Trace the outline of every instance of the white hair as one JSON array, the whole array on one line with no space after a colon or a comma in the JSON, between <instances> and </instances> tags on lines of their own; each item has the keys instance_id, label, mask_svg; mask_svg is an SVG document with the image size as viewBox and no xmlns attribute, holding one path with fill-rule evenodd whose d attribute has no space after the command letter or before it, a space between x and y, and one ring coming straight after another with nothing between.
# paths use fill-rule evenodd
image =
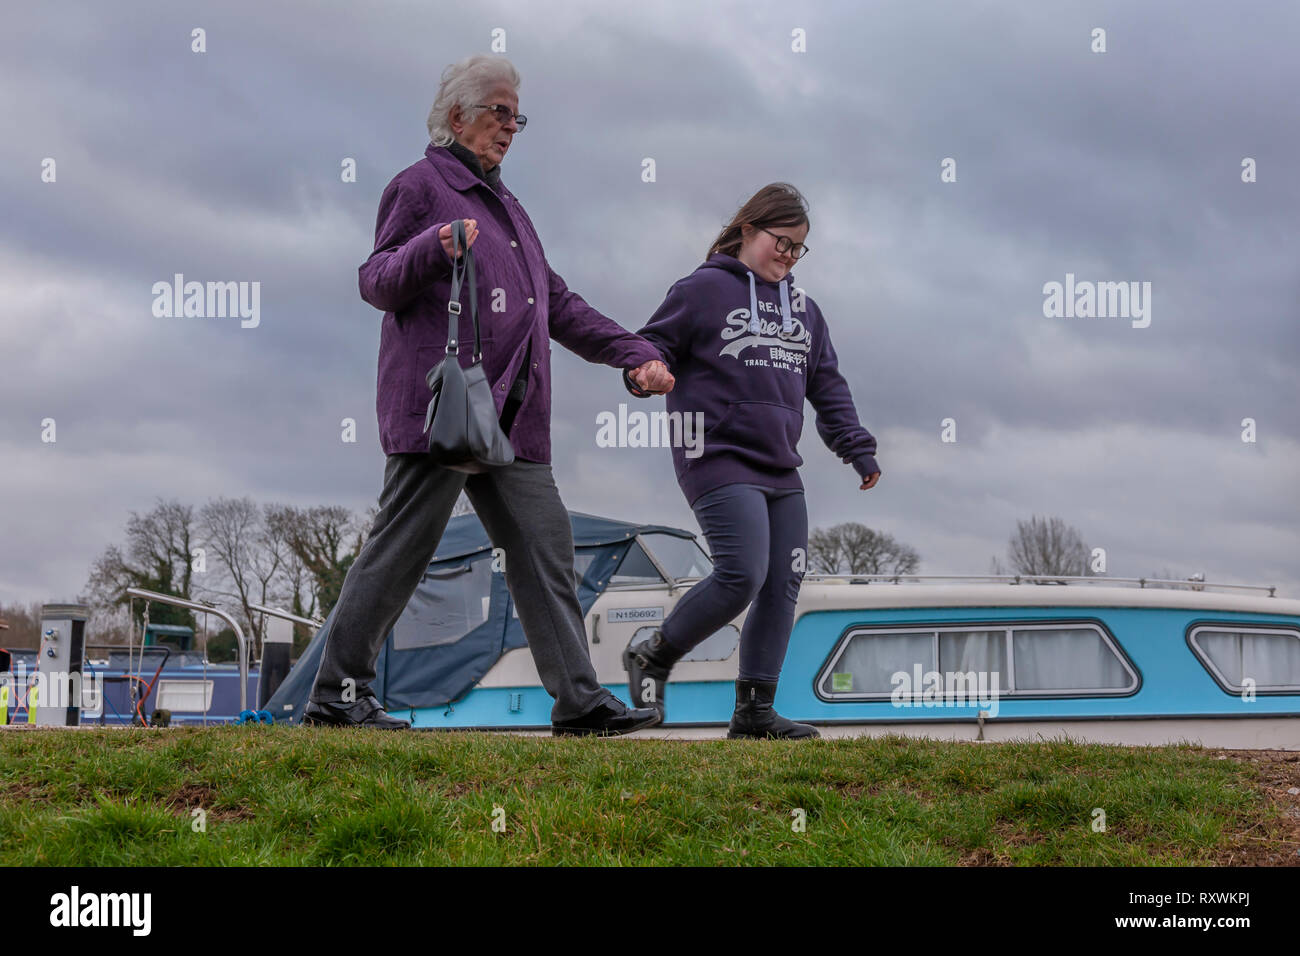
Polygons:
<instances>
[{"instance_id":1,"label":"white hair","mask_svg":"<svg viewBox=\"0 0 1300 956\"><path fill-rule=\"evenodd\" d=\"M431 141L437 146L447 146L455 140L449 119L453 106L460 106L468 123L482 110L474 106L482 102L491 89L503 83L509 83L517 92L521 84L520 75L510 61L502 57L477 54L450 65L443 71L439 91L429 114L427 124Z\"/></svg>"}]
</instances>

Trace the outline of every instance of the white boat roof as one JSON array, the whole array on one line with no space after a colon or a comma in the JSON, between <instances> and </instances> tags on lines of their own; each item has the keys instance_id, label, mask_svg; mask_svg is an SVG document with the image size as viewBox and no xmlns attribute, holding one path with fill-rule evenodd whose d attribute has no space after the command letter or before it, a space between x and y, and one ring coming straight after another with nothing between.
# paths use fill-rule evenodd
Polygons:
<instances>
[{"instance_id":1,"label":"white boat roof","mask_svg":"<svg viewBox=\"0 0 1300 956\"><path fill-rule=\"evenodd\" d=\"M1268 596L1264 594L1240 594L1157 587L1131 587L1095 584L1042 585L1029 583L851 583L849 576L809 576L805 579L800 591L798 611L864 608L1056 606L1085 606L1171 608L1212 611L1236 611L1300 617L1300 600Z\"/></svg>"}]
</instances>

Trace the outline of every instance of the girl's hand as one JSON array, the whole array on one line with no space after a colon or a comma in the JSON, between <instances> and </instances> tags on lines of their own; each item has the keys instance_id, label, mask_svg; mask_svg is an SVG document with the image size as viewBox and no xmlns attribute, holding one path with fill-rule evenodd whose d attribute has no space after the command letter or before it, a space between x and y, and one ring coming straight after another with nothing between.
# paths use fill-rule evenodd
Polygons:
<instances>
[{"instance_id":1,"label":"girl's hand","mask_svg":"<svg viewBox=\"0 0 1300 956\"><path fill-rule=\"evenodd\" d=\"M438 236L447 255L448 259L454 260L457 256L452 244L452 223L448 223L440 229ZM476 219L464 219L466 239L465 246L459 251L464 252L466 248L472 247L477 235Z\"/></svg>"},{"instance_id":2,"label":"girl's hand","mask_svg":"<svg viewBox=\"0 0 1300 956\"><path fill-rule=\"evenodd\" d=\"M676 380L662 361L652 360L629 372L629 377L638 387L655 394L661 394L672 390Z\"/></svg>"},{"instance_id":3,"label":"girl's hand","mask_svg":"<svg viewBox=\"0 0 1300 956\"><path fill-rule=\"evenodd\" d=\"M881 474L880 472L875 472L866 479L865 478L860 486L860 490L866 490L874 486L877 482Z\"/></svg>"}]
</instances>

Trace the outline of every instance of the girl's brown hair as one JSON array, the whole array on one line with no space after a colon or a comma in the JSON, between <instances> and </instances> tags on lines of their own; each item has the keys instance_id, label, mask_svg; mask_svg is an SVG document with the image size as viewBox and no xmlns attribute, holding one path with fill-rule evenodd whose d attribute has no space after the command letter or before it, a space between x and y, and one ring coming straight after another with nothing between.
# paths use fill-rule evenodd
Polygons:
<instances>
[{"instance_id":1,"label":"girl's brown hair","mask_svg":"<svg viewBox=\"0 0 1300 956\"><path fill-rule=\"evenodd\" d=\"M754 194L737 212L730 223L722 230L710 248L706 258L718 252L735 257L739 251L743 240L741 225L749 223L756 227L796 226L809 224L807 202L798 190L789 183L779 182L767 185Z\"/></svg>"}]
</instances>

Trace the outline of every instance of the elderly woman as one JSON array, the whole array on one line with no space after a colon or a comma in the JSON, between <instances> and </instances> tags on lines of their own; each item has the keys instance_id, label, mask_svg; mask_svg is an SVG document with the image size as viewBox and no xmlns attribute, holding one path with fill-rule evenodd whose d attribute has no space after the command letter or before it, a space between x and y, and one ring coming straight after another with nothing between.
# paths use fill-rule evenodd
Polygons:
<instances>
[{"instance_id":1,"label":"elderly woman","mask_svg":"<svg viewBox=\"0 0 1300 956\"><path fill-rule=\"evenodd\" d=\"M668 391L674 382L655 347L585 303L549 266L530 218L501 178L501 164L527 119L518 113L519 74L506 59L479 54L446 68L428 122L431 141L424 158L397 174L380 198L374 252L359 270L360 295L384 313L378 367L377 412L386 464L379 514L343 585L303 722L401 729L410 725L387 714L370 687L379 651L431 561L462 488L494 545L504 549L506 580L544 687L555 700L551 716L554 734L623 734L652 725L661 718L655 708L629 709L599 683L591 663L575 581L571 525L552 476L549 425L551 400L550 337L588 361L623 369L647 390ZM423 417L431 395L425 376L445 355L452 260L451 221L464 218L478 273L483 366L516 457L513 464L472 475L438 466L428 456ZM459 362L469 365L471 349L461 349Z\"/></svg>"}]
</instances>

